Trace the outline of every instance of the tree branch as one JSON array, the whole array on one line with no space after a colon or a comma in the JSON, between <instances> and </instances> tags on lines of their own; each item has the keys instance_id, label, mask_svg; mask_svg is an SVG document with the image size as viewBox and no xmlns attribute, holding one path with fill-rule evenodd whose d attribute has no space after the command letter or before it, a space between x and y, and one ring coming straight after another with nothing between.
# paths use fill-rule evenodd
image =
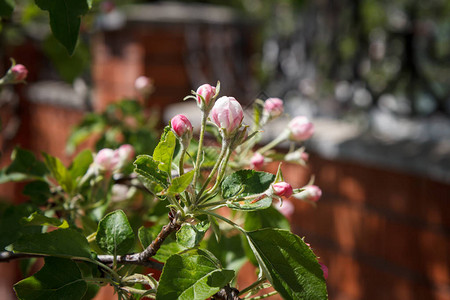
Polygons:
<instances>
[{"instance_id":1,"label":"tree branch","mask_svg":"<svg viewBox=\"0 0 450 300\"><path fill-rule=\"evenodd\" d=\"M227 285L224 287L218 292L211 297L211 299L218 300L241 300L238 295L239 295L239 290L238 290L235 288L233 288L228 285Z\"/></svg>"},{"instance_id":2,"label":"tree branch","mask_svg":"<svg viewBox=\"0 0 450 300\"><path fill-rule=\"evenodd\" d=\"M163 264L158 262L149 260L149 258L155 255L166 238L172 233L177 231L182 226L177 223L177 218L174 212L169 213L170 222L164 226L153 242L145 249L141 252L137 253L116 256L116 262L126 264L130 264L139 265L158 270L162 270ZM21 259L39 257L46 257L50 255L42 254L16 253L9 251L0 251L0 262L8 262L15 259ZM114 259L114 255L98 255L97 260L102 263L108 265L113 263Z\"/></svg>"}]
</instances>

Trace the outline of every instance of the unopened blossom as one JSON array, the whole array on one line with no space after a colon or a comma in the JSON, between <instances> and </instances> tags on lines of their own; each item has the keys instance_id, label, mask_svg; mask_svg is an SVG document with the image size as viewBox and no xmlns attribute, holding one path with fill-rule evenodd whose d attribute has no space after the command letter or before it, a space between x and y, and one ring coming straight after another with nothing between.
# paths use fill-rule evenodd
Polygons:
<instances>
[{"instance_id":1,"label":"unopened blossom","mask_svg":"<svg viewBox=\"0 0 450 300\"><path fill-rule=\"evenodd\" d=\"M26 67L24 65L20 64L16 64L11 68L12 80L16 82L23 81L27 77L28 71Z\"/></svg>"},{"instance_id":2,"label":"unopened blossom","mask_svg":"<svg viewBox=\"0 0 450 300\"><path fill-rule=\"evenodd\" d=\"M291 140L298 141L302 141L306 140L310 138L314 132L314 126L307 117L303 116L297 116L289 122L288 126L289 132L289 137Z\"/></svg>"},{"instance_id":3,"label":"unopened blossom","mask_svg":"<svg viewBox=\"0 0 450 300\"><path fill-rule=\"evenodd\" d=\"M283 113L284 109L283 102L281 99L277 98L268 98L264 103L264 107L263 114L270 118L270 119L275 118L279 116Z\"/></svg>"},{"instance_id":4,"label":"unopened blossom","mask_svg":"<svg viewBox=\"0 0 450 300\"><path fill-rule=\"evenodd\" d=\"M301 155L301 159L306 162L309 160L309 154L306 152L302 152Z\"/></svg>"},{"instance_id":5,"label":"unopened blossom","mask_svg":"<svg viewBox=\"0 0 450 300\"><path fill-rule=\"evenodd\" d=\"M328 269L326 265L320 262L319 263L321 270L322 268L324 278L327 279L328 277Z\"/></svg>"},{"instance_id":6,"label":"unopened blossom","mask_svg":"<svg viewBox=\"0 0 450 300\"><path fill-rule=\"evenodd\" d=\"M149 77L143 76L139 76L135 81L134 85L137 92L141 95L145 97L152 93L152 92L154 88L153 81Z\"/></svg>"},{"instance_id":7,"label":"unopened blossom","mask_svg":"<svg viewBox=\"0 0 450 300\"><path fill-rule=\"evenodd\" d=\"M280 202L280 204L276 204L275 207L277 210L287 218L289 219L294 214L295 210L295 208L292 202L288 200L284 200L286 201Z\"/></svg>"},{"instance_id":8,"label":"unopened blossom","mask_svg":"<svg viewBox=\"0 0 450 300\"><path fill-rule=\"evenodd\" d=\"M264 164L264 156L258 152L255 152L251 159L250 160L250 164L251 168L256 169L261 169Z\"/></svg>"},{"instance_id":9,"label":"unopened blossom","mask_svg":"<svg viewBox=\"0 0 450 300\"><path fill-rule=\"evenodd\" d=\"M188 118L184 115L183 114L179 114L172 118L171 122L171 126L173 131L176 135L176 136L180 138L185 137L185 136L192 137L193 129L192 125Z\"/></svg>"},{"instance_id":10,"label":"unopened blossom","mask_svg":"<svg viewBox=\"0 0 450 300\"><path fill-rule=\"evenodd\" d=\"M209 111L214 104L214 98L216 94L216 89L215 87L208 84L203 84L197 89L196 94L197 94L196 98L198 107L206 111Z\"/></svg>"},{"instance_id":11,"label":"unopened blossom","mask_svg":"<svg viewBox=\"0 0 450 300\"><path fill-rule=\"evenodd\" d=\"M293 196L297 199L309 201L313 202L317 202L320 198L322 196L322 192L320 188L318 186L314 185L309 185L305 187L303 191Z\"/></svg>"},{"instance_id":12,"label":"unopened blossom","mask_svg":"<svg viewBox=\"0 0 450 300\"><path fill-rule=\"evenodd\" d=\"M285 182L279 182L272 185L272 188L275 194L276 195L281 197L283 196L287 198L291 196L293 193L293 189L291 185L289 183Z\"/></svg>"},{"instance_id":13,"label":"unopened blossom","mask_svg":"<svg viewBox=\"0 0 450 300\"><path fill-rule=\"evenodd\" d=\"M118 169L120 165L120 157L118 152L114 150L107 148L105 148L100 150L97 154L94 159L94 164L96 169L101 172L111 173Z\"/></svg>"},{"instance_id":14,"label":"unopened blossom","mask_svg":"<svg viewBox=\"0 0 450 300\"><path fill-rule=\"evenodd\" d=\"M237 100L233 97L223 96L217 100L212 109L210 115L211 119L221 131L224 137L227 138L234 134L241 124L243 119L243 110L241 106Z\"/></svg>"},{"instance_id":15,"label":"unopened blossom","mask_svg":"<svg viewBox=\"0 0 450 300\"><path fill-rule=\"evenodd\" d=\"M134 159L135 155L135 150L133 146L129 144L123 144L125 145L121 145L116 151L119 157L121 164L122 165Z\"/></svg>"}]
</instances>

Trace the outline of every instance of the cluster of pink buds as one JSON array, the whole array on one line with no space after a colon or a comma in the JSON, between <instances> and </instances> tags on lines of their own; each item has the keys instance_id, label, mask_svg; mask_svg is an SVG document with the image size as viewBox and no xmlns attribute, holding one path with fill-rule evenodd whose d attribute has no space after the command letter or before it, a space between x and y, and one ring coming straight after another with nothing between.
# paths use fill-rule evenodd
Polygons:
<instances>
[{"instance_id":1,"label":"cluster of pink buds","mask_svg":"<svg viewBox=\"0 0 450 300\"><path fill-rule=\"evenodd\" d=\"M210 116L211 119L219 129L224 139L230 139L240 127L242 123L243 119L243 110L241 106L237 100L233 97L223 96L216 101L211 111Z\"/></svg>"},{"instance_id":2,"label":"cluster of pink buds","mask_svg":"<svg viewBox=\"0 0 450 300\"><path fill-rule=\"evenodd\" d=\"M97 154L94 159L94 168L97 173L104 173L110 175L117 171L134 158L135 154L134 148L130 144L126 144L121 146L115 150L107 148L101 149Z\"/></svg>"},{"instance_id":3,"label":"cluster of pink buds","mask_svg":"<svg viewBox=\"0 0 450 300\"><path fill-rule=\"evenodd\" d=\"M295 194L294 195L295 198L301 200L312 202L317 202L320 198L322 196L322 192L320 188L318 186L314 185L309 185L303 188L305 189L299 193Z\"/></svg>"},{"instance_id":4,"label":"cluster of pink buds","mask_svg":"<svg viewBox=\"0 0 450 300\"><path fill-rule=\"evenodd\" d=\"M289 133L289 137L291 140L298 141L304 141L308 139L313 135L314 131L314 126L307 117L303 116L297 116L290 121L288 125Z\"/></svg>"},{"instance_id":5,"label":"cluster of pink buds","mask_svg":"<svg viewBox=\"0 0 450 300\"><path fill-rule=\"evenodd\" d=\"M183 114L179 114L172 118L171 122L171 126L172 130L183 145L185 149L188 147L193 135L193 128L191 123L188 118L184 115Z\"/></svg>"}]
</instances>

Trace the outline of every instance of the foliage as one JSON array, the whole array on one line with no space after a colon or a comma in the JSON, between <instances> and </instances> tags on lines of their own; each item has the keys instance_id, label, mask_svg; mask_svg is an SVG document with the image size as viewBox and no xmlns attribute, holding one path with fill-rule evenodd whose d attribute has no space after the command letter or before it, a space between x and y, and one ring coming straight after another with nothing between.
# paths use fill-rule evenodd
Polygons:
<instances>
[{"instance_id":1,"label":"foliage","mask_svg":"<svg viewBox=\"0 0 450 300\"><path fill-rule=\"evenodd\" d=\"M96 295L97 287L107 284L113 286L120 300L145 297L160 299L232 299L223 295L235 282L237 272L247 260L254 262L260 269L258 281L242 290L240 296L250 299L261 289L272 286L276 292L265 293L264 298L278 292L284 299L327 299L325 279L317 258L309 246L301 238L289 231L289 224L285 216L272 206L273 200L299 192L300 188L279 193L273 186L280 183L290 187L284 180L280 169L276 175L247 168L256 152L268 161L284 156L272 149L279 143L290 139L289 128L274 141L258 149L254 148L261 139L260 129L275 118L260 99L256 103L252 129L242 123L242 117L231 121L230 128L217 128L216 146L203 147L207 119L210 107L200 104L203 116L198 141L192 138L192 132L184 132L181 136L169 126L165 128L158 143L154 147L140 146L137 132L149 123L136 102L126 101L119 102L100 115L92 114L85 118L72 135L70 143L77 145L86 136L96 132L101 136L96 145L100 148L110 145L118 150L104 149L93 154L89 149L79 152L68 167L57 158L43 152L43 162L31 152L18 148L13 152L11 164L0 171L0 182L17 181L28 182L23 191L31 199L25 204L4 206L0 212L0 246L3 260L45 257L45 263L41 270L15 284L14 289L19 299L90 299ZM233 103L235 111L231 112L225 108L219 115L231 113L235 116L242 116L240 104ZM124 141L135 146L139 155L130 157L130 145L118 147ZM119 131L126 137L106 138L110 133ZM163 270L160 278L153 277L154 270ZM207 154L215 152L214 158L208 161ZM212 97L214 102L219 92L219 87ZM184 122L189 122L188 118L178 118ZM192 130L192 126L185 126L186 131ZM140 125L130 129L130 124Z\"/></svg>"}]
</instances>

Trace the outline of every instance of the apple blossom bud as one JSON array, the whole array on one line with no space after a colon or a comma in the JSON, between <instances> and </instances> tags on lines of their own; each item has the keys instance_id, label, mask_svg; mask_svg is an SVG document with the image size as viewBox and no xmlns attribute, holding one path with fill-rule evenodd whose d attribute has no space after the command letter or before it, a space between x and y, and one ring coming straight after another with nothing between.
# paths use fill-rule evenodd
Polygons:
<instances>
[{"instance_id":1,"label":"apple blossom bud","mask_svg":"<svg viewBox=\"0 0 450 300\"><path fill-rule=\"evenodd\" d=\"M176 135L177 137L182 138L186 136L191 137L192 137L193 129L192 125L188 118L184 115L180 114L172 118L171 122L171 126L173 131Z\"/></svg>"},{"instance_id":2,"label":"apple blossom bud","mask_svg":"<svg viewBox=\"0 0 450 300\"><path fill-rule=\"evenodd\" d=\"M280 205L276 205L274 204L276 209L287 218L289 219L294 214L295 208L292 202L287 200L280 203Z\"/></svg>"},{"instance_id":3,"label":"apple blossom bud","mask_svg":"<svg viewBox=\"0 0 450 300\"><path fill-rule=\"evenodd\" d=\"M305 162L307 162L309 159L309 154L306 152L302 152L301 155L301 159Z\"/></svg>"},{"instance_id":4,"label":"apple blossom bud","mask_svg":"<svg viewBox=\"0 0 450 300\"><path fill-rule=\"evenodd\" d=\"M314 185L309 185L305 187L303 191L299 193L294 195L294 196L296 199L309 201L316 202L319 200L322 195L322 191L321 190L318 186Z\"/></svg>"},{"instance_id":5,"label":"apple blossom bud","mask_svg":"<svg viewBox=\"0 0 450 300\"><path fill-rule=\"evenodd\" d=\"M120 158L118 152L108 148L105 148L100 150L97 154L94 159L94 163L98 171L103 171L108 173L112 173L113 172L119 167L120 163Z\"/></svg>"},{"instance_id":6,"label":"apple blossom bud","mask_svg":"<svg viewBox=\"0 0 450 300\"><path fill-rule=\"evenodd\" d=\"M214 106L214 99L216 92L216 88L208 84L203 84L198 88L196 92L197 96L196 95L197 103L198 107L206 111L209 111L212 106L213 104Z\"/></svg>"},{"instance_id":7,"label":"apple blossom bud","mask_svg":"<svg viewBox=\"0 0 450 300\"><path fill-rule=\"evenodd\" d=\"M275 118L279 116L283 113L284 109L283 106L283 102L281 99L277 98L268 98L264 103L264 108L263 113L268 116L269 120Z\"/></svg>"},{"instance_id":8,"label":"apple blossom bud","mask_svg":"<svg viewBox=\"0 0 450 300\"><path fill-rule=\"evenodd\" d=\"M16 64L11 68L11 72L13 75L13 80L19 82L17 81L22 81L27 77L28 71L26 67L24 65L20 64Z\"/></svg>"},{"instance_id":9,"label":"apple blossom bud","mask_svg":"<svg viewBox=\"0 0 450 300\"><path fill-rule=\"evenodd\" d=\"M218 126L222 133L224 138L229 138L240 126L242 122L243 118L243 110L241 106L237 100L233 97L223 96L217 100L213 107L211 111L210 116L213 122Z\"/></svg>"},{"instance_id":10,"label":"apple blossom bud","mask_svg":"<svg viewBox=\"0 0 450 300\"><path fill-rule=\"evenodd\" d=\"M116 150L120 159L121 163L122 164L123 164L134 159L135 155L135 151L133 146L129 144L126 144L122 145Z\"/></svg>"},{"instance_id":11,"label":"apple blossom bud","mask_svg":"<svg viewBox=\"0 0 450 300\"><path fill-rule=\"evenodd\" d=\"M320 262L319 263L321 270L322 268L324 278L327 279L328 277L328 269L326 265Z\"/></svg>"},{"instance_id":12,"label":"apple blossom bud","mask_svg":"<svg viewBox=\"0 0 450 300\"><path fill-rule=\"evenodd\" d=\"M250 161L251 165L250 163L251 168L259 170L260 169L261 169L264 164L264 156L258 152L255 152Z\"/></svg>"},{"instance_id":13,"label":"apple blossom bud","mask_svg":"<svg viewBox=\"0 0 450 300\"><path fill-rule=\"evenodd\" d=\"M100 4L100 10L104 13L109 13L113 11L116 7L114 2L113 1L105 0L107 1L102 1Z\"/></svg>"},{"instance_id":14,"label":"apple blossom bud","mask_svg":"<svg viewBox=\"0 0 450 300\"><path fill-rule=\"evenodd\" d=\"M153 80L145 76L139 76L135 81L134 85L137 92L141 95L145 97L152 93L154 88L153 81Z\"/></svg>"},{"instance_id":15,"label":"apple blossom bud","mask_svg":"<svg viewBox=\"0 0 450 300\"><path fill-rule=\"evenodd\" d=\"M276 195L281 197L282 196L289 198L293 193L293 189L292 187L289 183L283 182L279 182L272 185L272 188Z\"/></svg>"},{"instance_id":16,"label":"apple blossom bud","mask_svg":"<svg viewBox=\"0 0 450 300\"><path fill-rule=\"evenodd\" d=\"M290 139L296 141L303 141L309 139L312 135L314 131L314 125L310 122L308 118L304 116L297 116L289 122L288 127L288 128L290 132Z\"/></svg>"}]
</instances>

